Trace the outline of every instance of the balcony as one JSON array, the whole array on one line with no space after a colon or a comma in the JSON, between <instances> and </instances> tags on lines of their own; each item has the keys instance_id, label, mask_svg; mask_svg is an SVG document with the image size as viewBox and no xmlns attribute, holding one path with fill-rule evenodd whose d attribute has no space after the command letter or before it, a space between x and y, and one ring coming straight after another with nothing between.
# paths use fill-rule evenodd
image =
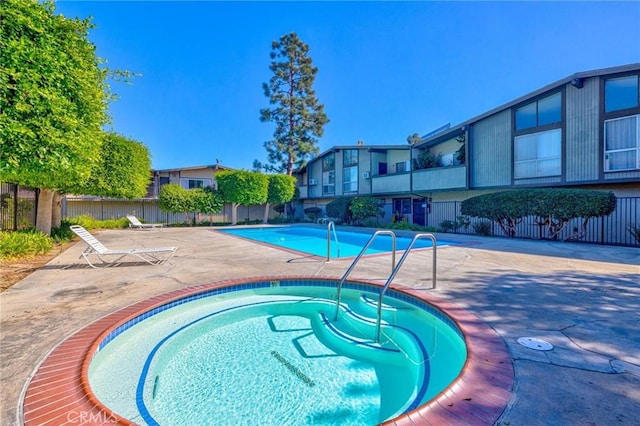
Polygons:
<instances>
[{"instance_id":1,"label":"balcony","mask_svg":"<svg viewBox=\"0 0 640 426\"><path fill-rule=\"evenodd\" d=\"M413 170L413 190L421 192L428 191L448 189L464 189L467 187L466 178L466 171L467 169L465 165L451 166L425 169Z\"/></svg>"},{"instance_id":2,"label":"balcony","mask_svg":"<svg viewBox=\"0 0 640 426\"><path fill-rule=\"evenodd\" d=\"M398 174L375 175L371 177L372 183L372 194L379 194L403 192L409 191L410 185L410 173L402 173Z\"/></svg>"}]
</instances>

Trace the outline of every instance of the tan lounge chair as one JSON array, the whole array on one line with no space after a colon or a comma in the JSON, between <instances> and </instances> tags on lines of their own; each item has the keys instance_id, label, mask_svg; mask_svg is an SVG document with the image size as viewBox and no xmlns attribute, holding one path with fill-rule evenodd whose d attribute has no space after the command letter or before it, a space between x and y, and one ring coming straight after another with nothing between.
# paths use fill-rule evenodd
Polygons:
<instances>
[{"instance_id":1,"label":"tan lounge chair","mask_svg":"<svg viewBox=\"0 0 640 426\"><path fill-rule=\"evenodd\" d=\"M78 225L73 225L69 228L84 241L88 246L81 255L93 269L98 267L90 261L89 256L94 255L102 262L102 266L114 266L120 264L120 260L129 255L134 256L152 265L159 265L165 262L171 258L178 247L137 248L131 249L122 249L112 250L108 249L84 228Z\"/></svg>"},{"instance_id":2,"label":"tan lounge chair","mask_svg":"<svg viewBox=\"0 0 640 426\"><path fill-rule=\"evenodd\" d=\"M130 215L126 216L130 223L129 227L133 228L142 229L148 229L159 228L163 227L163 224L159 223L142 223L138 220L136 216Z\"/></svg>"}]
</instances>

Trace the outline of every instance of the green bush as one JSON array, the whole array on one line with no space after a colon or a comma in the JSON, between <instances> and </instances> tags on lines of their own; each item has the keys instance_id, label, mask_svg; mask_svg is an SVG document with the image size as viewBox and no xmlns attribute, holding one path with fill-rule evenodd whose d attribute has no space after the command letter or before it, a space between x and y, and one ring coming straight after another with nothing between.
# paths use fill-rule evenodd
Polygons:
<instances>
[{"instance_id":1,"label":"green bush","mask_svg":"<svg viewBox=\"0 0 640 426\"><path fill-rule=\"evenodd\" d=\"M414 169L425 169L429 168L442 167L442 154L435 154L426 150L421 150L418 155L418 157L413 159L413 165Z\"/></svg>"},{"instance_id":2,"label":"green bush","mask_svg":"<svg viewBox=\"0 0 640 426\"><path fill-rule=\"evenodd\" d=\"M442 221L439 225L441 230L445 233L451 231L456 232L460 229L468 229L470 225L470 221L468 217L462 216L457 216L456 221L446 220Z\"/></svg>"},{"instance_id":3,"label":"green bush","mask_svg":"<svg viewBox=\"0 0 640 426\"><path fill-rule=\"evenodd\" d=\"M308 216L310 220L315 221L319 216L322 212L322 209L318 207L310 207L304 209L304 213Z\"/></svg>"},{"instance_id":4,"label":"green bush","mask_svg":"<svg viewBox=\"0 0 640 426\"><path fill-rule=\"evenodd\" d=\"M457 222L449 220L443 220L439 225L441 231L446 233L452 231L456 232L457 228Z\"/></svg>"},{"instance_id":5,"label":"green bush","mask_svg":"<svg viewBox=\"0 0 640 426\"><path fill-rule=\"evenodd\" d=\"M497 222L505 234L510 237L515 237L517 225L527 216L534 216L536 224L547 228L547 238L555 239L572 220L579 218L583 219L582 228L582 233L586 233L588 220L592 218L606 216L615 210L616 198L612 192L559 188L535 188L492 193L470 198L461 202L461 212L465 215L483 218Z\"/></svg>"},{"instance_id":6,"label":"green bush","mask_svg":"<svg viewBox=\"0 0 640 426\"><path fill-rule=\"evenodd\" d=\"M369 196L363 197L356 197L352 199L349 205L349 210L354 221L362 224L366 220L370 222L372 218L377 224L377 217L384 217L384 212L382 209L385 200Z\"/></svg>"},{"instance_id":7,"label":"green bush","mask_svg":"<svg viewBox=\"0 0 640 426\"><path fill-rule=\"evenodd\" d=\"M354 197L341 197L337 198L326 205L326 210L327 216L341 220L344 223L352 223L352 215L349 209L350 204Z\"/></svg>"},{"instance_id":8,"label":"green bush","mask_svg":"<svg viewBox=\"0 0 640 426\"><path fill-rule=\"evenodd\" d=\"M268 223L271 224L281 224L292 223L293 219L289 217L280 215L282 216L278 216L268 219Z\"/></svg>"},{"instance_id":9,"label":"green bush","mask_svg":"<svg viewBox=\"0 0 640 426\"><path fill-rule=\"evenodd\" d=\"M82 215L75 217L66 219L62 224L66 223L69 225L79 225L83 227L88 230L97 229L117 229L126 228L129 226L129 222L127 218L112 219L102 220L98 220L88 215Z\"/></svg>"},{"instance_id":10,"label":"green bush","mask_svg":"<svg viewBox=\"0 0 640 426\"><path fill-rule=\"evenodd\" d=\"M472 226L475 234L482 236L491 236L492 234L492 222L488 221L480 221L478 222L473 224Z\"/></svg>"},{"instance_id":11,"label":"green bush","mask_svg":"<svg viewBox=\"0 0 640 426\"><path fill-rule=\"evenodd\" d=\"M377 218L373 218L369 217L371 218L365 218L361 223L363 227L376 228L380 228L381 226Z\"/></svg>"},{"instance_id":12,"label":"green bush","mask_svg":"<svg viewBox=\"0 0 640 426\"><path fill-rule=\"evenodd\" d=\"M404 230L420 232L437 232L436 228L428 227L424 227L404 221L396 222L384 226L388 229L395 230Z\"/></svg>"},{"instance_id":13,"label":"green bush","mask_svg":"<svg viewBox=\"0 0 640 426\"><path fill-rule=\"evenodd\" d=\"M23 230L11 232L0 231L0 258L5 259L27 258L48 253L54 246L54 242L52 238L38 231L32 230Z\"/></svg>"}]
</instances>

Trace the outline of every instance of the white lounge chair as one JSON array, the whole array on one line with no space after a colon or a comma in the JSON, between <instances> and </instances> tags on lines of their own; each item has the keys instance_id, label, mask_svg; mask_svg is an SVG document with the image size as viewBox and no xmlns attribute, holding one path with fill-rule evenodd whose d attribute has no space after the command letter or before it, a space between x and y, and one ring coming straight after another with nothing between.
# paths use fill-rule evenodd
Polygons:
<instances>
[{"instance_id":1,"label":"white lounge chair","mask_svg":"<svg viewBox=\"0 0 640 426\"><path fill-rule=\"evenodd\" d=\"M73 225L69 228L84 241L89 246L80 254L92 268L98 268L89 259L89 255L95 255L102 263L101 267L120 264L120 260L129 255L134 256L145 262L154 265L159 265L165 262L171 258L178 247L137 248L131 249L122 249L112 250L108 249L84 228L78 225ZM111 256L114 260L107 260Z\"/></svg>"},{"instance_id":2,"label":"white lounge chair","mask_svg":"<svg viewBox=\"0 0 640 426\"><path fill-rule=\"evenodd\" d=\"M126 216L130 223L129 227L133 228L142 229L148 229L159 228L163 227L163 224L159 223L142 223L138 220L136 216L130 215Z\"/></svg>"}]
</instances>

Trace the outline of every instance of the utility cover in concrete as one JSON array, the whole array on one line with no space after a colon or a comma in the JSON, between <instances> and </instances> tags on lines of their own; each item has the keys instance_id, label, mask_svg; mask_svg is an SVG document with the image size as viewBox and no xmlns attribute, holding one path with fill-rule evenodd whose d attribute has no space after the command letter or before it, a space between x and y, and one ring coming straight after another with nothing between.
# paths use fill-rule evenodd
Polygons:
<instances>
[{"instance_id":1,"label":"utility cover in concrete","mask_svg":"<svg viewBox=\"0 0 640 426\"><path fill-rule=\"evenodd\" d=\"M553 345L546 341L538 338L530 337L521 337L517 339L518 343L528 348L535 350L543 351L547 351L553 349Z\"/></svg>"}]
</instances>

